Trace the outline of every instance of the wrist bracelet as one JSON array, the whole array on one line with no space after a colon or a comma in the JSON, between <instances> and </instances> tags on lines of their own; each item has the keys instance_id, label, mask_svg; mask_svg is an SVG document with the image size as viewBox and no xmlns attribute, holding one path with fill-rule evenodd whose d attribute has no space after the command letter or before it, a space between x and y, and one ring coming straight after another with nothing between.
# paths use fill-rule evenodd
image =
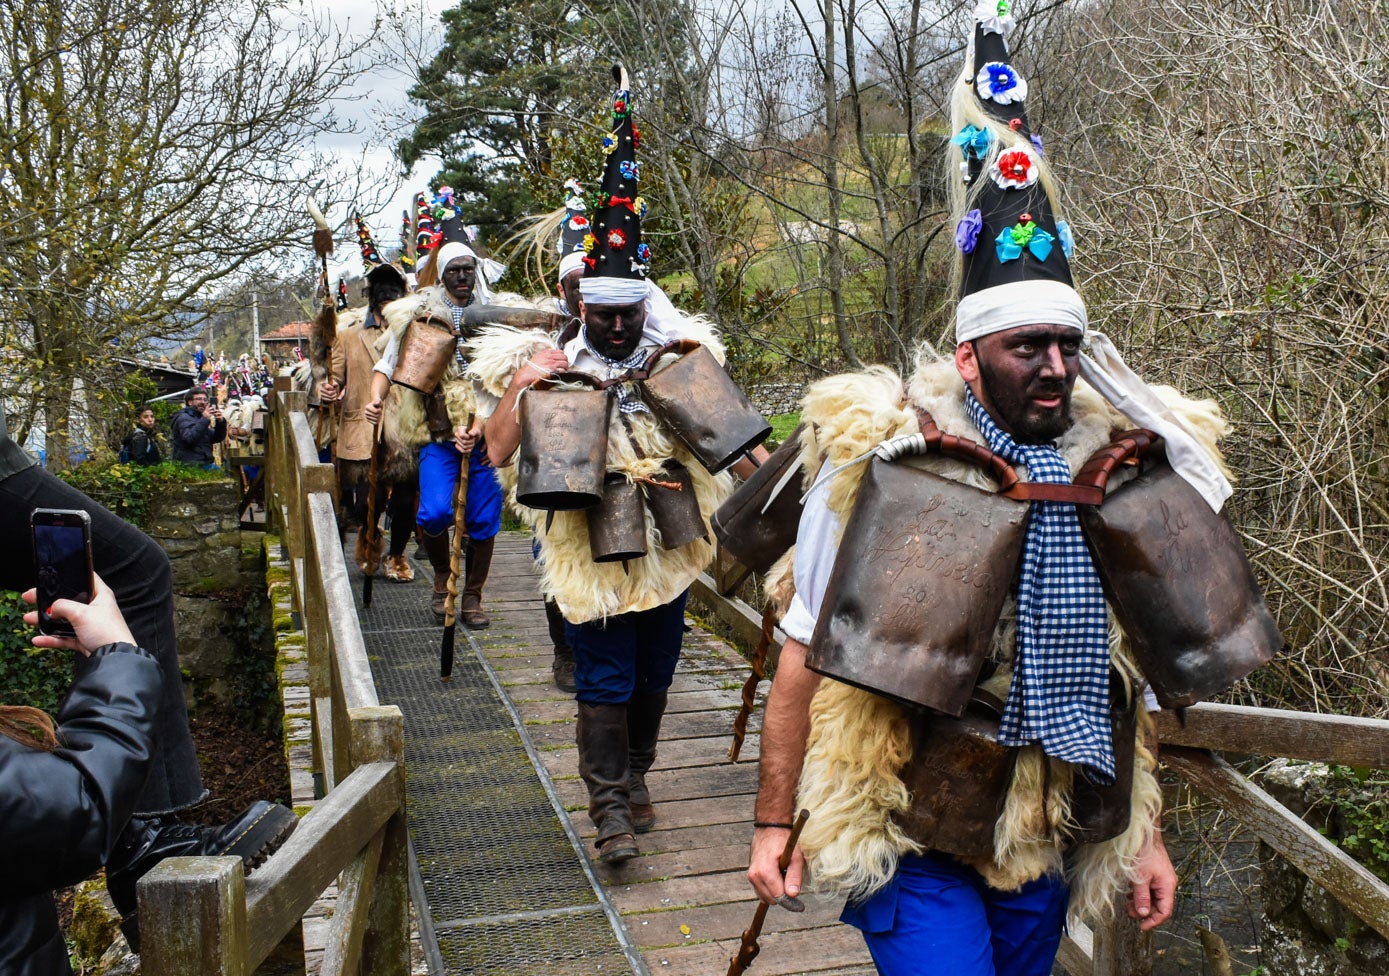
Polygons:
<instances>
[{"instance_id":1,"label":"wrist bracelet","mask_svg":"<svg viewBox=\"0 0 1389 976\"><path fill-rule=\"evenodd\" d=\"M753 825L755 829L766 828L776 828L789 830L794 829L794 824L785 822L763 821L754 821Z\"/></svg>"}]
</instances>

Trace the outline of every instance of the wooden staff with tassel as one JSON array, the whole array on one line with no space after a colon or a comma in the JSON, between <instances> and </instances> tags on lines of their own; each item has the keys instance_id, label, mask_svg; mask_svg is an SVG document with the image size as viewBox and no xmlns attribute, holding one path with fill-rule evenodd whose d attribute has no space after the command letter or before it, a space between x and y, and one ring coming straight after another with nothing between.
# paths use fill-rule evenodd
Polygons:
<instances>
[{"instance_id":1,"label":"wooden staff with tassel","mask_svg":"<svg viewBox=\"0 0 1389 976\"><path fill-rule=\"evenodd\" d=\"M770 905L765 902L759 902L751 924L743 935L738 953L731 958L727 976L741 976L760 952L758 940ZM787 839L784 849L778 859L778 866L783 876L789 866L792 855L809 815L809 810L801 810ZM778 903L792 911L804 911L804 905L797 899L784 894Z\"/></svg>"},{"instance_id":2,"label":"wooden staff with tassel","mask_svg":"<svg viewBox=\"0 0 1389 976\"><path fill-rule=\"evenodd\" d=\"M379 440L382 427L379 422L373 425L368 480L367 517L359 538L364 538L360 560L364 564L363 597L363 608L371 608L374 580L383 550L383 540L377 522L377 499Z\"/></svg>"},{"instance_id":3,"label":"wooden staff with tassel","mask_svg":"<svg viewBox=\"0 0 1389 976\"><path fill-rule=\"evenodd\" d=\"M450 556L450 574L448 579L444 629L440 655L440 670L441 680L450 680L454 661L456 622L456 608L458 596L458 581L461 572L462 554L462 543L467 534L466 525L466 499L469 474L470 454L464 454L461 461L454 502L455 521ZM474 413L469 413L466 423L467 429L471 430L474 420Z\"/></svg>"},{"instance_id":4,"label":"wooden staff with tassel","mask_svg":"<svg viewBox=\"0 0 1389 976\"><path fill-rule=\"evenodd\" d=\"M315 224L312 240L314 250L320 261L322 288L322 301L313 321L310 342L309 357L315 383L320 384L328 377L331 361L331 350L336 338L337 311L329 283L327 259L334 247L332 229L311 195L306 195L303 201ZM336 463L334 444L336 432L335 400L325 404L320 400L315 436L316 447L324 442L325 432L329 435L330 457Z\"/></svg>"}]
</instances>

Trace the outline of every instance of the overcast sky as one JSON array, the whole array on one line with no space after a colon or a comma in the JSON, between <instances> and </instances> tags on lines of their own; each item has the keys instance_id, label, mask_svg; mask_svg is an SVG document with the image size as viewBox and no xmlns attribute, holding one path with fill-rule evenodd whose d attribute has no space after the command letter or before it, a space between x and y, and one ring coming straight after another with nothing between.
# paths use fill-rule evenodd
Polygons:
<instances>
[{"instance_id":1,"label":"overcast sky","mask_svg":"<svg viewBox=\"0 0 1389 976\"><path fill-rule=\"evenodd\" d=\"M340 115L355 122L360 135L324 137L318 147L352 165L360 164L377 191L357 201L382 250L396 246L402 213L437 171L441 162L436 158L422 159L408 178L402 178L392 148L399 139L409 134L418 110L406 96L416 65L431 58L443 41L439 13L457 0L313 0L314 8L326 12L357 48L381 61L381 65L360 80L353 90L353 98L338 105ZM326 214L335 228L341 227L330 271L334 278L344 270L360 275L361 265L352 226L342 224L353 208L342 205ZM389 26L373 29L379 18L385 18Z\"/></svg>"}]
</instances>

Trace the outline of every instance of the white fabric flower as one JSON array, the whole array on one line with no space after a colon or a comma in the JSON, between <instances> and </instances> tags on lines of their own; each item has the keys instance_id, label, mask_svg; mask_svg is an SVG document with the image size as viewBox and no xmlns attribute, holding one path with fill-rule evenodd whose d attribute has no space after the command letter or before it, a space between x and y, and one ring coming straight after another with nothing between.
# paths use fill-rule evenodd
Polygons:
<instances>
[{"instance_id":1,"label":"white fabric flower","mask_svg":"<svg viewBox=\"0 0 1389 976\"><path fill-rule=\"evenodd\" d=\"M1022 189L1032 186L1037 182L1039 174L1037 161L1030 149L1019 146L1000 152L989 168L989 175L1001 189Z\"/></svg>"},{"instance_id":2,"label":"white fabric flower","mask_svg":"<svg viewBox=\"0 0 1389 976\"><path fill-rule=\"evenodd\" d=\"M981 29L988 33L994 33L1006 36L1013 26L1015 22L1011 12L1010 0L978 0L974 10L974 18Z\"/></svg>"},{"instance_id":3,"label":"white fabric flower","mask_svg":"<svg viewBox=\"0 0 1389 976\"><path fill-rule=\"evenodd\" d=\"M1010 65L1003 62L988 62L980 70L976 78L976 89L980 98L990 100L1002 106L1025 100L1027 93L1027 81Z\"/></svg>"}]
</instances>

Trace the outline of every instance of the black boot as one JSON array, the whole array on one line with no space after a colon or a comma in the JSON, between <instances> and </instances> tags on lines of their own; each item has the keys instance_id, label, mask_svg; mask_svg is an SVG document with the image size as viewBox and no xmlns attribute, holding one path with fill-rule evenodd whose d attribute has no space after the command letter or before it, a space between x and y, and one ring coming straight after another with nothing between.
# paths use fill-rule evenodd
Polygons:
<instances>
[{"instance_id":1,"label":"black boot","mask_svg":"<svg viewBox=\"0 0 1389 976\"><path fill-rule=\"evenodd\" d=\"M572 694L577 690L575 679L575 666L573 653L567 642L564 618L556 602L548 599L544 603L549 634L553 647L552 675L555 684L559 689Z\"/></svg>"},{"instance_id":2,"label":"black boot","mask_svg":"<svg viewBox=\"0 0 1389 976\"><path fill-rule=\"evenodd\" d=\"M465 583L462 593L459 615L464 625L471 629L483 629L490 626L490 618L482 608L481 597L483 587L489 574L495 546L495 536L486 539L470 541L467 548Z\"/></svg>"},{"instance_id":3,"label":"black boot","mask_svg":"<svg viewBox=\"0 0 1389 976\"><path fill-rule=\"evenodd\" d=\"M579 750L579 770L590 795L589 814L597 829L596 847L603 863L621 863L638 855L629 807L628 788L629 772L626 706L579 702L578 708L577 739Z\"/></svg>"},{"instance_id":4,"label":"black boot","mask_svg":"<svg viewBox=\"0 0 1389 976\"><path fill-rule=\"evenodd\" d=\"M106 866L107 891L121 918L120 926L133 952L140 952L136 890L137 881L163 859L170 857L211 856L240 856L248 873L274 853L298 824L298 818L289 808L266 801L257 801L233 820L220 827L187 824L170 816L151 818L132 818L124 829Z\"/></svg>"},{"instance_id":5,"label":"black boot","mask_svg":"<svg viewBox=\"0 0 1389 976\"><path fill-rule=\"evenodd\" d=\"M445 617L448 598L448 580L450 575L451 555L448 529L446 528L441 532L434 534L422 531L421 536L426 554L434 572L433 589L430 608L438 623L442 623Z\"/></svg>"},{"instance_id":6,"label":"black boot","mask_svg":"<svg viewBox=\"0 0 1389 976\"><path fill-rule=\"evenodd\" d=\"M627 720L629 744L629 807L634 828L640 834L652 829L656 821L656 814L644 777L654 763L662 718L667 705L668 692L662 691L654 694L634 693L627 706Z\"/></svg>"}]
</instances>

